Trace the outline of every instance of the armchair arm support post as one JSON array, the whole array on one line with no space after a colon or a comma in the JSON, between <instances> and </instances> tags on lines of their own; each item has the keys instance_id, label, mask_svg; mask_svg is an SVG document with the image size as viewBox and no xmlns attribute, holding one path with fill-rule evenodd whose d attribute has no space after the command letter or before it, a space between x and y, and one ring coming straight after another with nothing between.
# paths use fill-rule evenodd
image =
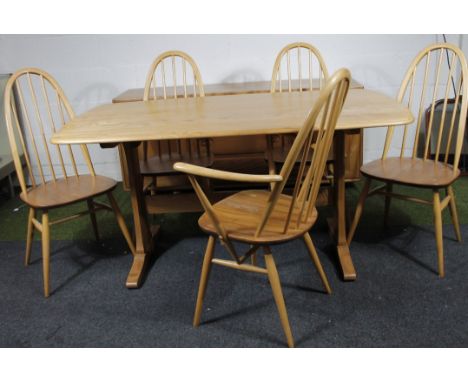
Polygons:
<instances>
[{"instance_id":1,"label":"armchair arm support post","mask_svg":"<svg viewBox=\"0 0 468 382\"><path fill-rule=\"evenodd\" d=\"M202 188L196 179L194 175L189 175L188 177L205 211L211 220L215 228L219 238L222 244L224 244L228 252L239 265L242 261L237 254L234 247L228 237L226 232L224 228L221 224L210 202L204 192Z\"/></svg>"},{"instance_id":2,"label":"armchair arm support post","mask_svg":"<svg viewBox=\"0 0 468 382\"><path fill-rule=\"evenodd\" d=\"M268 175L263 175L236 173L212 169L203 167L181 162L176 162L173 167L177 171L187 174L190 181L203 207L213 224L221 242L226 248L228 252L239 265L251 254L249 253L242 257L239 257L223 226L221 224L209 200L196 178L196 176L232 181L260 183L266 183L272 185L277 184L283 180L283 176L274 174Z\"/></svg>"}]
</instances>

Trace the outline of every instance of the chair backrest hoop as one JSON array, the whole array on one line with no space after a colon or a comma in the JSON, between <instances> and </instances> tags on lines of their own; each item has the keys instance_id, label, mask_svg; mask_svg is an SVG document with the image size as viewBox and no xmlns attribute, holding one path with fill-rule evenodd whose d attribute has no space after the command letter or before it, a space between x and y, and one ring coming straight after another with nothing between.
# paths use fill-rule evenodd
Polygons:
<instances>
[{"instance_id":1,"label":"chair backrest hoop","mask_svg":"<svg viewBox=\"0 0 468 382\"><path fill-rule=\"evenodd\" d=\"M184 52L175 50L171 50L162 53L153 61L148 72L144 92L143 101L183 97L185 98L192 97L203 97L205 96L202 78L199 68L191 56ZM161 158L168 155L169 159L175 155L185 155L190 158L195 157L212 157L210 139L179 139L171 141L169 140L158 141L151 144L151 147L147 142L143 142L142 149L142 156L145 161L151 155L148 148L150 146L157 156ZM193 84L192 88L188 85L187 72L187 66L191 69L193 76ZM176 58L180 59L182 67L182 76L177 76L177 67ZM168 87L166 74L172 71L172 76L170 76L173 85ZM161 82L158 87L156 70L160 67L161 76ZM170 65L167 69L164 63L169 59ZM180 79L182 82L182 86L177 85ZM159 98L158 91L162 90L162 94Z\"/></svg>"},{"instance_id":2,"label":"chair backrest hoop","mask_svg":"<svg viewBox=\"0 0 468 382\"><path fill-rule=\"evenodd\" d=\"M382 158L386 159L394 139L400 152L400 157L410 156L414 158L431 159L448 164L452 158L453 169L457 171L464 139L468 102L468 68L465 56L457 46L447 43L431 44L424 49L414 58L407 71L402 82L397 98L399 102L407 105L415 113L415 125L404 125L401 142L394 137L395 127L388 127ZM441 103L441 115L439 123L436 123L435 112ZM425 118L426 132L422 131L423 119ZM450 118L449 105L453 105L453 111ZM422 81L417 81L422 74ZM411 134L414 134L414 139L410 139Z\"/></svg>"},{"instance_id":3,"label":"chair backrest hoop","mask_svg":"<svg viewBox=\"0 0 468 382\"><path fill-rule=\"evenodd\" d=\"M271 83L271 92L282 92L283 90L281 75L281 67L283 59L286 57L287 72L286 73L287 87L285 91L293 91L314 90L313 79L314 68L313 61L316 60L318 64L318 71L319 87L321 90L329 76L328 71L322 56L318 49L312 45L304 42L294 42L284 47L277 55L273 68ZM308 52L308 78L302 78L302 66L301 51L304 50ZM297 50L297 76L293 76L291 73L291 69L290 54L293 50ZM292 85L292 81L296 79L298 80L297 88Z\"/></svg>"},{"instance_id":4,"label":"chair backrest hoop","mask_svg":"<svg viewBox=\"0 0 468 382\"><path fill-rule=\"evenodd\" d=\"M176 65L175 58L178 57L181 59L183 68L182 84L185 98L189 97L189 89L187 88L186 65L189 65L193 74L193 97L197 96L204 97L204 87L201 74L199 69L193 58L183 51L171 50L162 53L154 60L148 72L145 85L143 101L147 101L151 99L151 89L154 88L153 99L157 99L157 94L156 71L160 65L163 72L162 73L162 81L163 97L164 99L168 98L167 93L168 86L166 86L166 74L164 68L164 61L167 59L171 59L171 64L173 87L173 95L174 99L178 96L177 91L178 80L176 76Z\"/></svg>"},{"instance_id":5,"label":"chair backrest hoop","mask_svg":"<svg viewBox=\"0 0 468 382\"><path fill-rule=\"evenodd\" d=\"M46 135L56 132L68 121L75 117L74 112L60 85L50 74L41 69L30 67L18 70L10 77L5 88L4 106L7 130L12 155L22 193L26 195L28 186L21 159L21 152L24 156L29 182L34 186L69 176L62 151L59 145L52 145ZM86 145L79 145L90 174L95 175L94 169ZM79 176L78 168L71 145L61 145L66 147L70 161L75 176ZM34 175L33 168L37 168L39 175ZM57 152L55 160L53 152ZM45 173L46 168L51 174ZM50 150L50 147L55 147L55 150ZM58 176L60 170L63 176Z\"/></svg>"}]
</instances>

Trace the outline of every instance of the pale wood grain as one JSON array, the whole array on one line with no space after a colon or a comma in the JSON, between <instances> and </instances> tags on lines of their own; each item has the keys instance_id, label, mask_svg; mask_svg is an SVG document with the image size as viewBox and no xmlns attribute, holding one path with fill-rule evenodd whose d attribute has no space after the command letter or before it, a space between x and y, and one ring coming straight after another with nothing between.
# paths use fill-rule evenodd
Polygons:
<instances>
[{"instance_id":1,"label":"pale wood grain","mask_svg":"<svg viewBox=\"0 0 468 382\"><path fill-rule=\"evenodd\" d=\"M214 158L202 157L200 161L193 157L191 162L205 167L208 160L212 161L214 167L218 167L226 154L237 154L229 163L229 170L236 171L241 167L244 159L253 154L263 157L266 150L266 141L264 136L247 137L243 136L236 137L220 137L210 140L210 149ZM239 83L224 83L204 85L205 96L219 95L229 95L259 93L270 93L271 81L254 81ZM357 134L346 134L346 167L345 174L347 182L359 180L360 175L359 170L362 163L362 130L357 130ZM112 99L112 103L142 101L144 97L144 88L131 89ZM161 190L164 185L171 185L175 190L179 188L178 180L171 176L159 176L157 180L157 189ZM119 145L119 153L124 189L129 190L125 159L123 149ZM163 169L155 164L148 170L143 162L141 172L148 174L154 170L163 172L172 167L171 163L165 161L161 165ZM177 86L176 91L177 97L184 98L194 96L191 87ZM302 87L304 91L312 88L317 90L323 85L323 81L313 77L312 84L305 82ZM152 141L148 146L148 151L157 153L160 146L167 147ZM363 85L352 79L350 88L357 89L362 89ZM158 86L156 90L157 98L164 98L163 86ZM166 98L173 98L173 87L168 87L166 91ZM292 89L298 89L300 81L292 79ZM150 87L149 96L150 100L154 98L154 87ZM141 147L139 151L140 159L145 157ZM276 162L284 162L284 156ZM249 170L255 172L255 166ZM171 144L175 147L175 141ZM312 74L308 75L312 78Z\"/></svg>"},{"instance_id":2,"label":"pale wood grain","mask_svg":"<svg viewBox=\"0 0 468 382\"><path fill-rule=\"evenodd\" d=\"M254 244L277 243L288 241L301 236L312 227L317 218L317 211L315 210L308 216L306 221L302 221L299 225L289 229L284 233L284 226L292 200L291 196L285 195L281 195L268 221L268 223L260 236L256 235L257 229L262 220L264 210L270 196L270 192L259 190L245 190L237 193L219 202L214 205L214 210L220 221L222 221L230 238L236 240ZM216 232L215 227L209 217L205 214L200 218L199 223L200 227L206 232L211 233ZM294 219L298 217L300 210L295 208L292 218Z\"/></svg>"},{"instance_id":3,"label":"pale wood grain","mask_svg":"<svg viewBox=\"0 0 468 382\"><path fill-rule=\"evenodd\" d=\"M43 277L43 282L44 296L49 298L50 290L50 229L48 211L44 210L42 213L42 225L41 239L42 243Z\"/></svg>"},{"instance_id":4,"label":"pale wood grain","mask_svg":"<svg viewBox=\"0 0 468 382\"><path fill-rule=\"evenodd\" d=\"M457 209L456 204L454 192L452 186L448 186L446 190L447 196L451 197L449 202L450 208L450 212L457 240L462 243L462 238L460 228Z\"/></svg>"},{"instance_id":5,"label":"pale wood grain","mask_svg":"<svg viewBox=\"0 0 468 382\"><path fill-rule=\"evenodd\" d=\"M63 129L52 137L52 143L116 143L166 139L220 137L297 132L304 122L311 107L318 99L318 91L297 93L252 94L229 96L217 96L194 99L168 99L163 103L139 102L102 105L87 112L69 122ZM407 107L380 93L367 90L350 90L337 126L337 130L357 129L411 123L413 118Z\"/></svg>"},{"instance_id":6,"label":"pale wood grain","mask_svg":"<svg viewBox=\"0 0 468 382\"><path fill-rule=\"evenodd\" d=\"M287 313L278 272L271 252L268 247L266 247L264 256L268 277L272 290L274 298L278 311L280 317L280 321L287 340L288 347L294 347L294 341L291 330Z\"/></svg>"},{"instance_id":7,"label":"pale wood grain","mask_svg":"<svg viewBox=\"0 0 468 382\"><path fill-rule=\"evenodd\" d=\"M35 68L25 68L19 70L11 76L6 86L4 104L8 136L12 155L21 189L20 199L30 207L27 226L25 265L29 263L34 228L42 234L43 281L45 298L50 295L50 226L61 223L89 214L96 237L99 239L97 222L95 212L110 208L94 201L93 198L105 193L110 194L117 184L113 179L96 175L87 146L81 143L80 147L87 169L88 174L79 174L75 158L71 146L67 144L67 150L74 174L67 170L60 146L55 147L59 164L53 159L49 148L48 135L57 131L57 127L63 125L75 116L72 108L62 89L53 77L45 71ZM80 201L87 201L88 210L49 222L49 210L76 203ZM133 251L133 243L119 211L115 210L119 223L130 249ZM42 211L42 223L35 218L36 210ZM33 165L39 171L39 180L34 176ZM22 162L26 162L28 179L23 170ZM14 91L18 93L19 103L15 104ZM51 180L46 179L46 169L51 174ZM32 154L26 149L31 147ZM24 132L28 133L25 137Z\"/></svg>"},{"instance_id":8,"label":"pale wood grain","mask_svg":"<svg viewBox=\"0 0 468 382\"><path fill-rule=\"evenodd\" d=\"M25 257L25 266L29 265L30 258L31 252L32 242L34 234L34 230L33 219L35 219L35 211L33 208L29 208L28 220L27 227L26 250Z\"/></svg>"},{"instance_id":9,"label":"pale wood grain","mask_svg":"<svg viewBox=\"0 0 468 382\"><path fill-rule=\"evenodd\" d=\"M363 166L361 170L363 175L384 181L427 188L441 187L445 187L453 183L459 177L460 170L444 164L440 162L432 160L426 160L419 158L410 158L390 157L385 160L378 160L372 161Z\"/></svg>"},{"instance_id":10,"label":"pale wood grain","mask_svg":"<svg viewBox=\"0 0 468 382\"><path fill-rule=\"evenodd\" d=\"M33 188L28 189L26 193L21 193L20 198L30 206L37 209L44 208L55 208L73 203L79 201L83 201L92 197L104 194L114 189L118 183L115 180L101 176L82 175L79 177L69 177L66 179L59 179L54 182L48 182Z\"/></svg>"},{"instance_id":11,"label":"pale wood grain","mask_svg":"<svg viewBox=\"0 0 468 382\"><path fill-rule=\"evenodd\" d=\"M310 44L302 42L295 42L287 45L278 53L274 63L271 84L270 92L282 92L284 87L284 82L287 82L287 92L296 91L301 92L305 90L321 89L325 83L328 76L328 71L323 58L318 49ZM308 78L303 82L301 61L301 52L308 55L308 65L309 63ZM281 68L285 59L287 62L287 80L281 80ZM296 52L297 64L293 69L291 62L290 56L292 52ZM317 66L316 71L312 62L316 62Z\"/></svg>"},{"instance_id":12,"label":"pale wood grain","mask_svg":"<svg viewBox=\"0 0 468 382\"><path fill-rule=\"evenodd\" d=\"M224 171L213 169L206 168L186 163L176 163L173 168L178 171L188 173L196 176L200 176L207 177L215 179L220 179L228 181L246 182L253 183L260 183L281 182L283 179L281 175L263 175L251 174L237 173Z\"/></svg>"},{"instance_id":13,"label":"pale wood grain","mask_svg":"<svg viewBox=\"0 0 468 382\"><path fill-rule=\"evenodd\" d=\"M434 225L435 235L436 241L438 270L439 276L441 278L445 276L444 258L443 247L443 242L442 219L442 210L440 200L440 195L438 190L433 191L433 203Z\"/></svg>"},{"instance_id":14,"label":"pale wood grain","mask_svg":"<svg viewBox=\"0 0 468 382\"><path fill-rule=\"evenodd\" d=\"M359 201L348 237L348 243L351 241L360 218L366 197L373 195L384 195L386 200L384 216L388 215L391 197L419 203L431 205L433 210L439 277L445 277L444 264L442 222L442 211L449 205L458 241L461 240L455 202L455 197L451 186L461 174L458 167L465 134L468 103L468 66L463 52L456 46L449 44L432 44L417 54L406 73L401 85L397 100L417 110L413 142L409 140L409 129L413 127L405 123L401 141L397 140L394 125L388 128L382 158L361 166L361 172L367 179ZM420 188L433 188L433 200L426 200L411 196L391 192L393 183ZM380 188L369 191L370 182L374 179L385 181L385 192ZM434 119L436 104L442 105L441 119L439 125L435 126ZM390 147L400 147L400 157L389 157ZM451 119L447 118L447 106L450 102L454 105ZM419 72L423 77L418 90L415 86ZM447 195L441 202L440 189L447 189ZM425 139L421 139L423 120L426 124ZM430 147L435 138L435 150L431 153ZM441 143L445 132L446 138L445 146ZM438 131L434 138L432 131L437 127ZM430 105L425 104L427 98L431 100ZM411 150L411 156L404 155ZM438 95L443 95L442 99L438 100ZM451 164L449 158L453 159Z\"/></svg>"},{"instance_id":15,"label":"pale wood grain","mask_svg":"<svg viewBox=\"0 0 468 382\"><path fill-rule=\"evenodd\" d=\"M184 163L176 164L175 168L189 175L189 179L205 211L199 220L199 227L210 235L203 266L194 320L194 325L199 325L203 297L205 293L207 279L212 263L240 270L267 274L270 282L284 332L289 346L293 347L294 343L277 269L271 252L270 245L289 241L299 237L303 238L327 292L331 292L329 283L308 233L317 219L316 201L327 158L333 139L334 131L349 88L350 72L346 69L341 69L332 76L321 92L306 119L299 130L279 175L251 175L226 172L202 168ZM202 189L197 179L205 176L234 181L260 181L273 184L271 191L257 190L241 191L213 204ZM213 241L216 236L234 261L213 258ZM266 269L254 265L244 264L249 257L256 254L259 247L263 247ZM283 193L287 180L291 176L293 168L299 161L299 169L294 176L294 188L291 196ZM233 243L237 241L249 244L250 249L241 256ZM318 120L319 114L323 119Z\"/></svg>"},{"instance_id":16,"label":"pale wood grain","mask_svg":"<svg viewBox=\"0 0 468 382\"><path fill-rule=\"evenodd\" d=\"M207 245L203 262L198 291L195 311L193 321L193 326L199 326L202 311L202 307L206 289L209 276L212 264L212 262L216 240L214 236L210 236Z\"/></svg>"},{"instance_id":17,"label":"pale wood grain","mask_svg":"<svg viewBox=\"0 0 468 382\"><path fill-rule=\"evenodd\" d=\"M271 89L271 81L248 81L250 82L228 83L204 84L204 88L205 96L229 95L244 94L269 93ZM112 103L133 102L142 101L144 98L144 88L131 88L121 93L112 99ZM350 85L350 89L363 89L363 85L357 81L352 79ZM319 90L321 86L321 81L317 78L313 78L312 87L315 90ZM180 98L185 98L183 86L178 86L176 90L177 96ZM157 97L163 98L163 87L157 87ZM292 81L292 88L297 89L299 88L299 81L294 79ZM167 91L167 98L173 98L173 89L169 88ZM151 89L149 95L150 99L154 97L154 89ZM192 92L189 87L188 90L187 97L192 96ZM309 88L309 84L304 84L303 89L304 90ZM282 82L285 84L288 82L284 81Z\"/></svg>"},{"instance_id":18,"label":"pale wood grain","mask_svg":"<svg viewBox=\"0 0 468 382\"><path fill-rule=\"evenodd\" d=\"M137 141L143 139L161 139L173 137L176 139L182 137L166 134L175 131L185 136L189 132L193 137L225 136L238 137L260 133L298 132L311 106L317 97L317 92L303 92L291 94L265 94L207 97L203 99L169 99L157 108L152 104L141 102L126 104L105 105L86 113L77 120L75 125L71 125L53 138L60 142L88 140L96 143L108 141ZM338 127L350 131L358 131L365 127L405 123L412 122L412 116L406 107L399 104L394 100L378 93L365 90L350 90L341 117L338 122ZM341 256L345 279L356 278L348 247L342 244L338 249ZM133 280L140 280L144 261L135 261L131 272ZM344 163L344 153L337 152L336 165ZM184 125L184 130L172 129ZM137 286L137 281L129 283L133 286ZM142 128L147 128L145 132L141 134ZM338 208L345 208L342 202ZM345 230L345 226L338 229Z\"/></svg>"}]
</instances>

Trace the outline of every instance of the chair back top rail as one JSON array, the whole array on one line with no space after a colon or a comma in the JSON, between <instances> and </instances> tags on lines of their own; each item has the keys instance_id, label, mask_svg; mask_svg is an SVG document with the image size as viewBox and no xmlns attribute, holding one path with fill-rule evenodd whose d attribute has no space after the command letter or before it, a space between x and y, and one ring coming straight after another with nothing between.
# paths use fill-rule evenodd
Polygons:
<instances>
[{"instance_id":1,"label":"chair back top rail","mask_svg":"<svg viewBox=\"0 0 468 382\"><path fill-rule=\"evenodd\" d=\"M386 159L393 143L398 148L400 157L410 156L414 158L433 159L448 164L451 159L455 172L458 166L464 139L468 102L468 68L464 54L458 47L445 43L430 45L419 53L411 63L401 85L397 100L406 105L415 115L415 124L405 124L403 130L397 137L394 126L388 127L382 158ZM440 121L436 117L437 105L441 106ZM422 125L426 125L426 131L422 130ZM449 104L453 108L450 114Z\"/></svg>"},{"instance_id":2,"label":"chair back top rail","mask_svg":"<svg viewBox=\"0 0 468 382\"><path fill-rule=\"evenodd\" d=\"M201 74L198 67L193 58L183 51L167 51L159 55L153 62L148 72L144 92L144 101L151 100L151 96L155 101L158 97L157 89L159 85L163 90L163 100L168 98L168 90L169 85L173 90L172 95L173 99L178 97L178 91L183 91L184 98L200 96L204 97L204 88ZM188 87L191 87L192 92L188 92ZM178 85L180 80L182 86Z\"/></svg>"},{"instance_id":3,"label":"chair back top rail","mask_svg":"<svg viewBox=\"0 0 468 382\"><path fill-rule=\"evenodd\" d=\"M162 89L162 99L169 99L169 87L172 91L172 98L176 99L179 97L205 97L204 88L201 74L197 65L193 59L187 53L175 50L171 50L160 54L153 62L148 72L144 90L143 101L158 100L158 87ZM184 154L193 157L211 156L210 142L206 140L202 141L198 140L182 142L182 140L178 140L172 144L168 141L157 141L153 150L160 160L166 157L171 158L177 155L181 156ZM145 142L142 147L144 160L148 160L148 144Z\"/></svg>"},{"instance_id":4,"label":"chair back top rail","mask_svg":"<svg viewBox=\"0 0 468 382\"><path fill-rule=\"evenodd\" d=\"M274 64L271 83L271 92L295 91L314 90L313 78L319 79L319 90L323 87L328 77L328 71L324 61L318 49L310 44L302 42L296 42L286 45L279 53ZM282 88L286 79L287 89Z\"/></svg>"},{"instance_id":5,"label":"chair back top rail","mask_svg":"<svg viewBox=\"0 0 468 382\"><path fill-rule=\"evenodd\" d=\"M66 144L64 148L57 144L50 144L50 137L58 131L68 122L74 118L74 112L62 89L54 78L49 74L41 69L28 67L19 70L10 77L5 89L4 107L8 136L16 171L22 192L26 194L28 184L32 184L33 187L68 176L79 176L79 172L72 146ZM90 174L95 175L87 146L81 143L81 153L85 161ZM19 152L23 151L27 173L23 173Z\"/></svg>"}]
</instances>

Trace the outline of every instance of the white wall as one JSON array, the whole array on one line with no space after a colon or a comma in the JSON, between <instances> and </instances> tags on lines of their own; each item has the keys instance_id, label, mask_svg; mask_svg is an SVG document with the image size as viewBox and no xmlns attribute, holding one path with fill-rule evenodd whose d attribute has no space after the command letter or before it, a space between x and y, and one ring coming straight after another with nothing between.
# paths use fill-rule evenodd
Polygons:
<instances>
[{"instance_id":1,"label":"white wall","mask_svg":"<svg viewBox=\"0 0 468 382\"><path fill-rule=\"evenodd\" d=\"M285 44L295 41L305 41L314 45L321 51L330 72L341 67L349 67L354 78L367 88L377 90L395 97L400 83L409 64L418 51L428 44L442 40L442 35L0 35L0 73L12 72L24 66L37 66L51 73L60 83L78 114L100 104L111 102L112 98L129 88L143 87L147 70L154 57L165 50L176 49L185 51L191 55L199 65L205 84L224 82L239 82L253 80L269 80L275 56ZM116 150L102 150L96 147L91 150L97 173L105 173L117 179L121 178ZM384 135L383 129L370 129L364 133L364 161L368 161L381 155ZM448 41L462 46L468 55L468 40L465 35L450 35Z\"/></svg>"}]
</instances>

